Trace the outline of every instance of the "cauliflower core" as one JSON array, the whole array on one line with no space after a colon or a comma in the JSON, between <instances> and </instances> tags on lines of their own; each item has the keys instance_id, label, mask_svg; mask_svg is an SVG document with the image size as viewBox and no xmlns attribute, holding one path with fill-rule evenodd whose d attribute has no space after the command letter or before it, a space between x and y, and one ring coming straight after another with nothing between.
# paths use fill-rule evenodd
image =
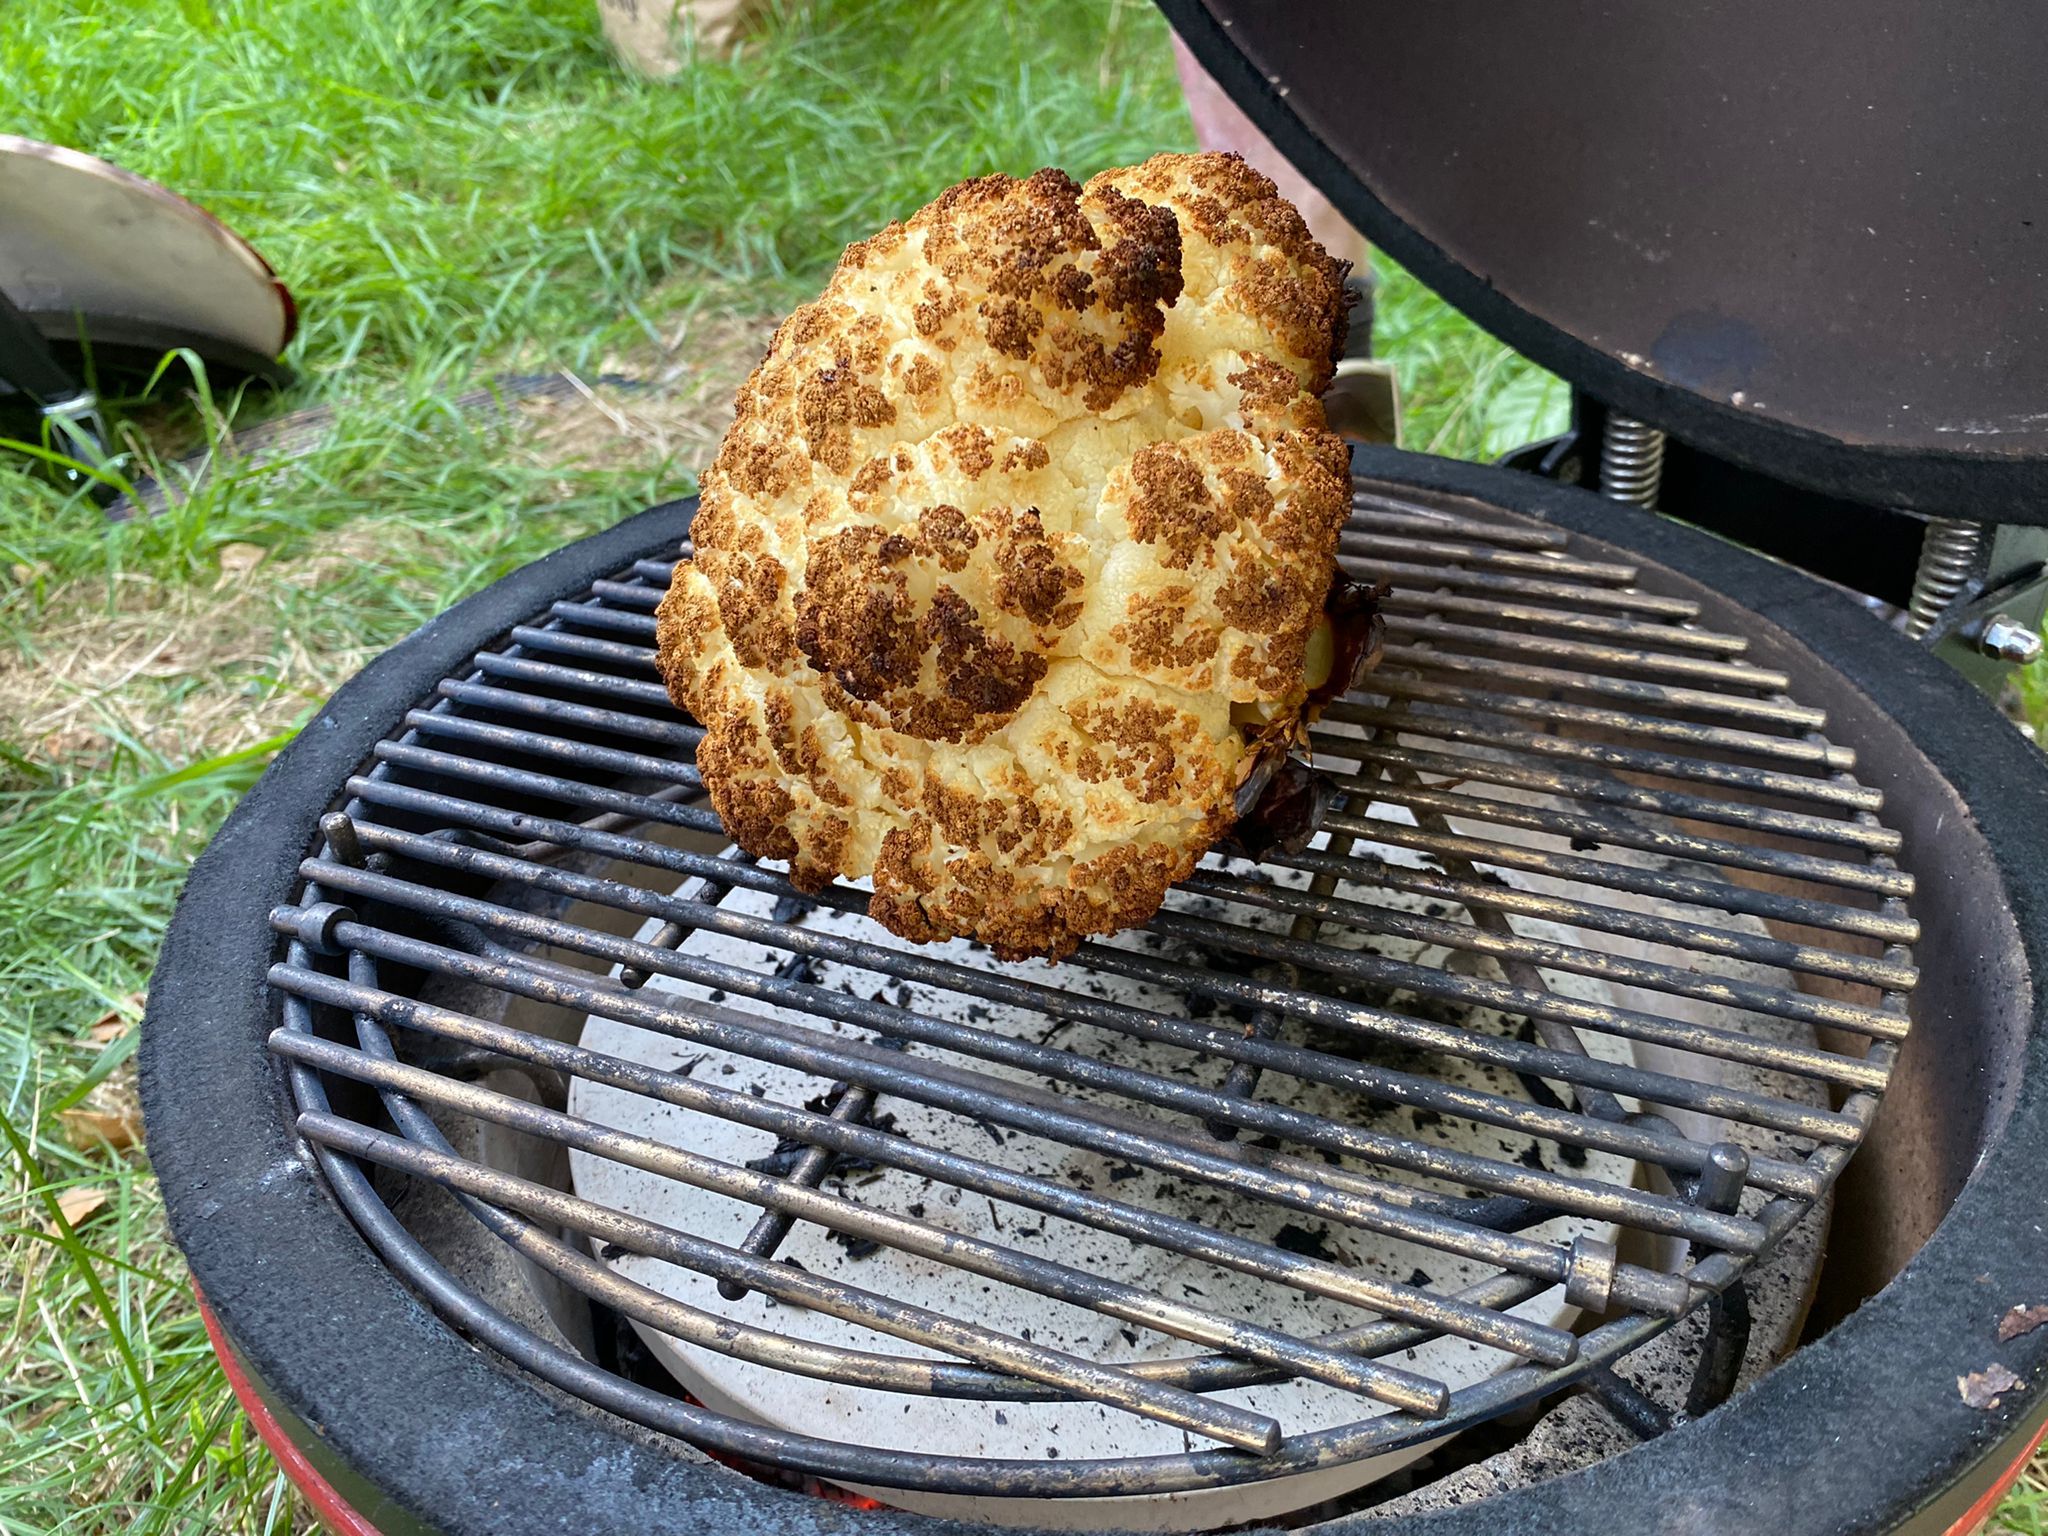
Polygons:
<instances>
[{"instance_id":1,"label":"cauliflower core","mask_svg":"<svg viewBox=\"0 0 2048 1536\"><path fill-rule=\"evenodd\" d=\"M1082 938L1144 921L1234 821L1234 796L1258 749L1298 735L1317 628L1349 499L1347 453L1319 406L1345 333L1343 275L1269 180L1232 155L1163 155L1078 185L1058 171L969 181L845 253L822 296L787 319L736 401L736 417L704 482L692 542L659 612L659 665L673 697L707 729L697 759L715 808L742 849L787 864L799 889L871 875L871 916L908 940L975 937L1006 958L1068 953Z\"/></svg>"}]
</instances>

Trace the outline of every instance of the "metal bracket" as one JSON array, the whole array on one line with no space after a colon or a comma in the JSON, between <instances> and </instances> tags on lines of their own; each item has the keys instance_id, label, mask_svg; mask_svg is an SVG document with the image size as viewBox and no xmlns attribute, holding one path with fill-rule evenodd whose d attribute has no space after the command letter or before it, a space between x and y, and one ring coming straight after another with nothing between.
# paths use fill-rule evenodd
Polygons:
<instances>
[{"instance_id":1,"label":"metal bracket","mask_svg":"<svg viewBox=\"0 0 2048 1536\"><path fill-rule=\"evenodd\" d=\"M59 450L94 470L102 470L111 460L105 424L100 416L97 395L71 376L51 351L35 324L0 290L0 376L34 402ZM84 477L79 470L65 471L73 482Z\"/></svg>"},{"instance_id":2,"label":"metal bracket","mask_svg":"<svg viewBox=\"0 0 2048 1536\"><path fill-rule=\"evenodd\" d=\"M1337 363L1332 381L1322 397L1330 429L1344 437L1369 444L1399 445L1401 408L1397 376L1389 363L1367 358L1344 358Z\"/></svg>"},{"instance_id":3,"label":"metal bracket","mask_svg":"<svg viewBox=\"0 0 2048 1536\"><path fill-rule=\"evenodd\" d=\"M2011 676L2011 667L2038 659L2042 653L2041 628L2048 611L2048 528L2025 525L1999 525L1989 530L1988 549L1980 571L1930 629L1925 640L1934 653L1987 691L1997 692Z\"/></svg>"}]
</instances>

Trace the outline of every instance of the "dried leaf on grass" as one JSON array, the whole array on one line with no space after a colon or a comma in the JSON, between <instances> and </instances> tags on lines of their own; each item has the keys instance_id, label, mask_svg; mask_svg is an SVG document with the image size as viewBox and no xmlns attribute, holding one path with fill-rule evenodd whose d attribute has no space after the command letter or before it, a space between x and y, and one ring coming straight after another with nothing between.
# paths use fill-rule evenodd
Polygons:
<instances>
[{"instance_id":1,"label":"dried leaf on grass","mask_svg":"<svg viewBox=\"0 0 2048 1536\"><path fill-rule=\"evenodd\" d=\"M67 1189L58 1196L58 1206L66 1224L74 1228L107 1205L111 1196L109 1190L98 1185ZM57 1221L51 1219L44 1222L43 1229L48 1235L57 1236L60 1231Z\"/></svg>"},{"instance_id":2,"label":"dried leaf on grass","mask_svg":"<svg viewBox=\"0 0 2048 1536\"><path fill-rule=\"evenodd\" d=\"M246 542L229 542L218 548L217 557L221 575L215 585L216 592L246 576L264 561L269 552L264 546Z\"/></svg>"},{"instance_id":3,"label":"dried leaf on grass","mask_svg":"<svg viewBox=\"0 0 2048 1536\"><path fill-rule=\"evenodd\" d=\"M365 523L337 530L301 556L255 560L261 546L222 546L223 576L212 588L162 583L126 571L111 578L81 578L42 605L47 621L30 627L11 652L0 652L0 736L36 743L44 760L77 768L105 758L117 736L175 762L219 756L272 737L304 716L309 701L325 697L374 653L374 646L307 646L283 627L272 594L288 587L311 593L347 572L390 558L394 546L432 544L432 530L394 530L388 523Z\"/></svg>"},{"instance_id":4,"label":"dried leaf on grass","mask_svg":"<svg viewBox=\"0 0 2048 1536\"><path fill-rule=\"evenodd\" d=\"M103 1146L114 1151L126 1151L141 1143L142 1137L142 1119L139 1101L132 1080L110 1080L94 1088L79 1104L60 1111L58 1116L70 1145L81 1151L90 1151Z\"/></svg>"},{"instance_id":5,"label":"dried leaf on grass","mask_svg":"<svg viewBox=\"0 0 2048 1536\"><path fill-rule=\"evenodd\" d=\"M659 348L643 347L607 362L606 369L641 381L642 389L619 390L577 382L570 397L521 401L520 451L537 463L588 468L615 468L638 463L700 471L711 460L733 417L732 394L765 351L775 322L767 315L702 313L683 318Z\"/></svg>"},{"instance_id":6,"label":"dried leaf on grass","mask_svg":"<svg viewBox=\"0 0 2048 1536\"><path fill-rule=\"evenodd\" d=\"M146 1000L146 992L136 991L125 995L112 1007L98 1017L87 1029L86 1036L92 1043L104 1045L126 1033L140 1017Z\"/></svg>"},{"instance_id":7,"label":"dried leaf on grass","mask_svg":"<svg viewBox=\"0 0 2048 1536\"><path fill-rule=\"evenodd\" d=\"M2023 1385L2023 1380L2003 1365L1995 1362L1984 1370L1957 1377L1958 1390L1965 1404L1976 1410L1989 1410L1997 1407L2004 1393Z\"/></svg>"}]
</instances>

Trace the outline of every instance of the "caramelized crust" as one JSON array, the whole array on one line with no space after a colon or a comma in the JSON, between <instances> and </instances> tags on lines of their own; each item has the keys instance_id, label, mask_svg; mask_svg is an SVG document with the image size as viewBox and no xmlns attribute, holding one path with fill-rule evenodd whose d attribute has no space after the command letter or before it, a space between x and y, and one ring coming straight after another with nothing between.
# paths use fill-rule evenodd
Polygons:
<instances>
[{"instance_id":1,"label":"caramelized crust","mask_svg":"<svg viewBox=\"0 0 2048 1536\"><path fill-rule=\"evenodd\" d=\"M846 251L823 294L788 318L736 400L736 418L704 480L693 545L659 611L659 666L672 694L708 731L697 756L713 803L737 843L757 857L787 861L800 888L871 877L871 915L910 940L973 936L1007 957L1066 954L1083 938L1144 921L1233 822L1233 796L1248 761L1241 720L1290 731L1303 709L1305 648L1328 589L1348 500L1347 455L1319 407L1344 335L1343 275L1269 181L1231 155L1164 155L1078 186L1060 171L973 180Z\"/></svg>"}]
</instances>

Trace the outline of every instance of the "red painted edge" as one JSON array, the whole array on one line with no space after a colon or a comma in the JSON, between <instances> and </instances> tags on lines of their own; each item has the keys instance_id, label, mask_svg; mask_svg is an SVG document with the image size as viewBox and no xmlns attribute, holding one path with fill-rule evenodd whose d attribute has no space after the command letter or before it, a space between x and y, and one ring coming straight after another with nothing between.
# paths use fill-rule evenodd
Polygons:
<instances>
[{"instance_id":1,"label":"red painted edge","mask_svg":"<svg viewBox=\"0 0 2048 1536\"><path fill-rule=\"evenodd\" d=\"M2044 1423L1997 1481L1976 1501L1962 1517L1948 1528L1944 1536L1970 1536L1982 1528L1996 1508L2020 1477L2029 1461L2048 1436L2048 1423Z\"/></svg>"},{"instance_id":2,"label":"red painted edge","mask_svg":"<svg viewBox=\"0 0 2048 1536\"><path fill-rule=\"evenodd\" d=\"M205 1330L231 1388L261 1440L277 1460L288 1478L308 1500L323 1525L335 1536L382 1536L381 1532L355 1511L303 1454L256 1391L195 1284L194 1289ZM2020 1477L2030 1459L2048 1437L2048 1424L2043 1425L1988 1490L1945 1532L1943 1536L1974 1536ZM872 1500L832 1488L830 1495L860 1506L885 1507Z\"/></svg>"},{"instance_id":3,"label":"red painted edge","mask_svg":"<svg viewBox=\"0 0 2048 1536\"><path fill-rule=\"evenodd\" d=\"M265 1446L269 1449L288 1478L310 1503L321 1524L335 1536L382 1536L378 1529L365 1520L330 1484L293 1441L259 1394L221 1331L212 1312L195 1286L201 1318L210 1342L238 1402Z\"/></svg>"}]
</instances>

